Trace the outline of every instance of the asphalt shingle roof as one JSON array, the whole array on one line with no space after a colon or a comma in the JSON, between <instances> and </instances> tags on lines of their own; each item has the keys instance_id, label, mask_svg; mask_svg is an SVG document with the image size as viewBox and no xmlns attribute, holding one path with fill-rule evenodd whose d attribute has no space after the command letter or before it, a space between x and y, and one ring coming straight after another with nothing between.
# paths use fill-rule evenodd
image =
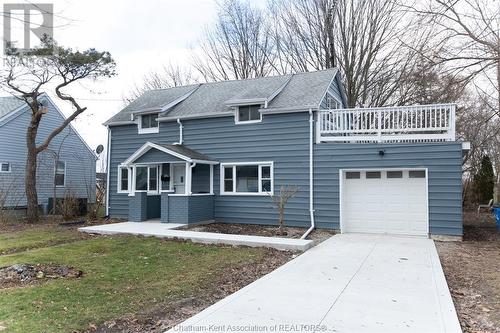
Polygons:
<instances>
[{"instance_id":1,"label":"asphalt shingle roof","mask_svg":"<svg viewBox=\"0 0 500 333\"><path fill-rule=\"evenodd\" d=\"M161 146L170 150L174 152L195 160L214 161L216 161L215 160L207 156L189 148L183 145L166 144L156 143L154 144Z\"/></svg>"},{"instance_id":2,"label":"asphalt shingle roof","mask_svg":"<svg viewBox=\"0 0 500 333\"><path fill-rule=\"evenodd\" d=\"M317 107L330 83L337 73L336 68L319 71L251 79L224 81L198 84L159 90L152 90L145 93L105 123L107 125L115 123L131 121L130 114L151 111L161 111L167 105L183 97L188 96L175 105L160 114L160 117L179 118L198 116L211 116L223 113L232 112L231 103L248 100L268 101L268 109L295 109Z\"/></svg>"},{"instance_id":3,"label":"asphalt shingle roof","mask_svg":"<svg viewBox=\"0 0 500 333\"><path fill-rule=\"evenodd\" d=\"M0 118L1 118L12 112L17 109L25 103L25 102L13 96L8 96L6 97L0 97Z\"/></svg>"}]
</instances>

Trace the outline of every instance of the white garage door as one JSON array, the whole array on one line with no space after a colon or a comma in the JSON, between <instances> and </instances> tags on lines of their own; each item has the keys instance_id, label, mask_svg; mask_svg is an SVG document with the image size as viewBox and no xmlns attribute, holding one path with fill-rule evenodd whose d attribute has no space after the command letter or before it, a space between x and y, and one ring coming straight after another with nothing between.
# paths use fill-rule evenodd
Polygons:
<instances>
[{"instance_id":1,"label":"white garage door","mask_svg":"<svg viewBox=\"0 0 500 333\"><path fill-rule=\"evenodd\" d=\"M413 235L428 235L428 216L426 170L371 170L369 171L343 171L342 200L342 232L383 233Z\"/></svg>"}]
</instances>

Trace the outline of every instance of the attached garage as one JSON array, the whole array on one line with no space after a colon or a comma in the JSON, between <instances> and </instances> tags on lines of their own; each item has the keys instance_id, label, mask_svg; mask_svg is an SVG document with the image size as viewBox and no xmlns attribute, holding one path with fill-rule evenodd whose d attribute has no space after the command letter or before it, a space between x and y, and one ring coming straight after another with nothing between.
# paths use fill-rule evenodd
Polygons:
<instances>
[{"instance_id":1,"label":"attached garage","mask_svg":"<svg viewBox=\"0 0 500 333\"><path fill-rule=\"evenodd\" d=\"M427 170L423 169L388 169L386 170L341 170L340 175L341 179L340 184L341 200L340 204L341 232L346 232L414 235L426 236L429 232Z\"/></svg>"}]
</instances>

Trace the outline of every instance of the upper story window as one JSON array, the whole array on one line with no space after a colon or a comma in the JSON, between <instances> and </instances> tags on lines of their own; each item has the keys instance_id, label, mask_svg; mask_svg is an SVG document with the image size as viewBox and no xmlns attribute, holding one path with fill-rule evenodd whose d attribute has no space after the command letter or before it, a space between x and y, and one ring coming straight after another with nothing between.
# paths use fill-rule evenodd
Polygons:
<instances>
[{"instance_id":1,"label":"upper story window","mask_svg":"<svg viewBox=\"0 0 500 333\"><path fill-rule=\"evenodd\" d=\"M139 134L152 133L158 133L159 131L159 124L157 120L157 119L159 115L158 113L154 113L152 114L148 114L140 115L139 118L138 130Z\"/></svg>"},{"instance_id":2,"label":"upper story window","mask_svg":"<svg viewBox=\"0 0 500 333\"><path fill-rule=\"evenodd\" d=\"M0 162L0 172L6 172L4 173L11 172L11 164L7 162Z\"/></svg>"},{"instance_id":3,"label":"upper story window","mask_svg":"<svg viewBox=\"0 0 500 333\"><path fill-rule=\"evenodd\" d=\"M58 161L55 169L55 173L54 182L55 186L60 187L64 187L65 185L66 163L62 161Z\"/></svg>"},{"instance_id":4,"label":"upper story window","mask_svg":"<svg viewBox=\"0 0 500 333\"><path fill-rule=\"evenodd\" d=\"M341 103L335 98L333 96L327 95L326 98L326 105L327 109L340 109L341 107Z\"/></svg>"},{"instance_id":5,"label":"upper story window","mask_svg":"<svg viewBox=\"0 0 500 333\"><path fill-rule=\"evenodd\" d=\"M262 118L262 116L260 112L259 113L260 105L246 105L244 106L238 106L238 109L236 115L236 123L239 124L261 122Z\"/></svg>"},{"instance_id":6,"label":"upper story window","mask_svg":"<svg viewBox=\"0 0 500 333\"><path fill-rule=\"evenodd\" d=\"M230 195L263 195L272 194L273 190L273 162L254 162L248 163L223 163L221 166L221 194Z\"/></svg>"}]
</instances>

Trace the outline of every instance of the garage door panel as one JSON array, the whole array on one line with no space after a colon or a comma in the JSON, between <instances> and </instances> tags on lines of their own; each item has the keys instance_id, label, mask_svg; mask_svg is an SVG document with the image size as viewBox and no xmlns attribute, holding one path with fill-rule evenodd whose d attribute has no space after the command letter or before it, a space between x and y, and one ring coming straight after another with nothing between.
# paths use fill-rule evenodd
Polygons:
<instances>
[{"instance_id":1,"label":"garage door panel","mask_svg":"<svg viewBox=\"0 0 500 333\"><path fill-rule=\"evenodd\" d=\"M343 232L387 233L398 234L424 235L428 233L427 195L427 184L425 178L410 178L410 174L407 170L400 173L392 173L391 176L403 176L399 178L387 178L387 171L380 171L380 178L366 178L366 172L360 170L360 179L343 179L342 208ZM414 172L412 176L421 176L422 172ZM377 174L371 173L371 177Z\"/></svg>"}]
</instances>

